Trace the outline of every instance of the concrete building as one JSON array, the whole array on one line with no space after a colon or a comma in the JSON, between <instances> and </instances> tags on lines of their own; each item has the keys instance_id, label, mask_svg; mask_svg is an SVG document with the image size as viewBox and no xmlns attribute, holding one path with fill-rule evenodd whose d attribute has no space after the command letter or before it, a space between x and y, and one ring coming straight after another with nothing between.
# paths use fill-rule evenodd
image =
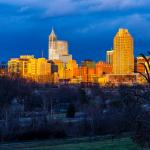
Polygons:
<instances>
[{"instance_id":1,"label":"concrete building","mask_svg":"<svg viewBox=\"0 0 150 150\"><path fill-rule=\"evenodd\" d=\"M66 78L65 75L65 63L63 63L63 62L59 60L55 60L53 61L56 68L56 72L54 72L55 74L55 79L57 79L62 80ZM55 80L54 82L56 82Z\"/></svg>"},{"instance_id":2,"label":"concrete building","mask_svg":"<svg viewBox=\"0 0 150 150\"><path fill-rule=\"evenodd\" d=\"M36 75L37 73L37 82L44 83L48 83L50 81L51 69L51 64L47 62L48 61L44 58L38 58L37 61L37 69L36 69L37 71Z\"/></svg>"},{"instance_id":3,"label":"concrete building","mask_svg":"<svg viewBox=\"0 0 150 150\"><path fill-rule=\"evenodd\" d=\"M100 61L96 63L96 73L97 77L102 77L104 75L108 74L112 74L112 65L102 61Z\"/></svg>"},{"instance_id":4,"label":"concrete building","mask_svg":"<svg viewBox=\"0 0 150 150\"><path fill-rule=\"evenodd\" d=\"M67 63L68 61L72 60L72 55L69 55L68 52L68 42L66 41L57 40L57 37L53 29L52 30L52 31L50 35L49 36L49 51L48 49L49 55L49 60L55 61L53 60L59 60L63 62L63 63Z\"/></svg>"},{"instance_id":5,"label":"concrete building","mask_svg":"<svg viewBox=\"0 0 150 150\"><path fill-rule=\"evenodd\" d=\"M124 75L133 74L134 72L134 45L132 36L130 34L127 29L122 29L123 28L119 29L119 30L114 38L114 42L113 55L113 74L117 74Z\"/></svg>"},{"instance_id":6,"label":"concrete building","mask_svg":"<svg viewBox=\"0 0 150 150\"><path fill-rule=\"evenodd\" d=\"M106 61L107 63L112 65L113 63L113 50L110 50L106 52Z\"/></svg>"},{"instance_id":7,"label":"concrete building","mask_svg":"<svg viewBox=\"0 0 150 150\"><path fill-rule=\"evenodd\" d=\"M41 58L35 59L33 55L23 55L25 56L20 56L20 58L12 58L8 63L8 71L10 75L16 75L21 77L24 78L35 81L40 83L44 83L49 82L51 73L51 67L50 62L49 64L45 58Z\"/></svg>"},{"instance_id":8,"label":"concrete building","mask_svg":"<svg viewBox=\"0 0 150 150\"><path fill-rule=\"evenodd\" d=\"M32 59L30 59L28 65L28 79L31 79L37 82L42 83L48 83L50 81L51 69L51 64L47 62L48 61L44 58L37 58L39 59L34 58Z\"/></svg>"},{"instance_id":9,"label":"concrete building","mask_svg":"<svg viewBox=\"0 0 150 150\"><path fill-rule=\"evenodd\" d=\"M74 60L70 60L66 65L66 78L71 80L78 77L79 75L79 70L77 62Z\"/></svg>"},{"instance_id":10,"label":"concrete building","mask_svg":"<svg viewBox=\"0 0 150 150\"><path fill-rule=\"evenodd\" d=\"M49 46L48 44L49 48L48 50L49 54L49 60L59 60L59 53L57 49L57 38L53 29L52 30L52 31L50 35L49 36Z\"/></svg>"},{"instance_id":11,"label":"concrete building","mask_svg":"<svg viewBox=\"0 0 150 150\"><path fill-rule=\"evenodd\" d=\"M84 82L88 82L95 83L97 78L96 77L96 63L94 61L90 60L86 60L82 62L81 61L80 71L81 81Z\"/></svg>"},{"instance_id":12,"label":"concrete building","mask_svg":"<svg viewBox=\"0 0 150 150\"><path fill-rule=\"evenodd\" d=\"M34 58L34 56L32 55L22 55L24 56L20 56L20 58L13 58L8 61L8 72L11 74L19 76L25 78L27 77L28 70L28 66L29 60Z\"/></svg>"}]
</instances>

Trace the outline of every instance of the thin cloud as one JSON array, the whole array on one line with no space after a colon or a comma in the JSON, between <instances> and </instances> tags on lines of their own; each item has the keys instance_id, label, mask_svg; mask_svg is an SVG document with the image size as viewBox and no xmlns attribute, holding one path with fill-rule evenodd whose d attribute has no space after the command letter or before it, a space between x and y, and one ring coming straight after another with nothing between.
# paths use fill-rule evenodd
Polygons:
<instances>
[{"instance_id":1,"label":"thin cloud","mask_svg":"<svg viewBox=\"0 0 150 150\"><path fill-rule=\"evenodd\" d=\"M86 13L98 11L106 11L121 10L128 9L139 8L148 7L150 3L150 1L148 0L52 0L54 1L48 0L6 0L0 0L0 4L4 4L17 6L21 8L20 9L21 11L28 10L25 8L32 9L38 9L42 10L42 15L49 16L53 16L66 15L73 14Z\"/></svg>"}]
</instances>

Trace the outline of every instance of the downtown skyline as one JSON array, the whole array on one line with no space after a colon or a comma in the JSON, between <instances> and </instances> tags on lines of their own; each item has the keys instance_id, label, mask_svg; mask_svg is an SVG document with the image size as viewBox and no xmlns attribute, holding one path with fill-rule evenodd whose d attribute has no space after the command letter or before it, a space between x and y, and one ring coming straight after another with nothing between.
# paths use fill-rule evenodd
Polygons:
<instances>
[{"instance_id":1,"label":"downtown skyline","mask_svg":"<svg viewBox=\"0 0 150 150\"><path fill-rule=\"evenodd\" d=\"M44 51L44 57L48 58L48 35L50 34L52 26L54 26L56 33L59 37L60 41L62 39L68 41L69 45L69 51L78 62L86 59L90 59L96 61L101 60L105 60L105 52L113 47L113 38L119 27L120 28L128 28L134 38L134 46L135 44L134 52L135 56L141 53L146 53L149 49L149 43L150 35L148 30L149 24L149 18L148 1L129 1L125 3L121 2L118 5L118 0L115 0L112 2L108 0L105 2L101 0L89 1L78 1L78 6L73 1L69 0L59 0L55 3L51 3L48 1L46 1L48 6L45 8L45 3L40 6L39 0L35 0L32 2L26 1L18 2L17 0L12 2L7 0L6 1L0 0L1 15L0 18L1 23L0 26L0 61L6 61L13 57L17 57L24 54L32 54L36 57L41 57L41 52ZM65 3L64 4L65 9L61 11L57 4L59 2ZM51 8L53 6L58 9L57 14L55 8L46 13L49 7ZM100 4L101 7L96 9L96 4ZM115 5L107 5L108 1ZM91 5L92 9L89 7Z\"/></svg>"}]
</instances>

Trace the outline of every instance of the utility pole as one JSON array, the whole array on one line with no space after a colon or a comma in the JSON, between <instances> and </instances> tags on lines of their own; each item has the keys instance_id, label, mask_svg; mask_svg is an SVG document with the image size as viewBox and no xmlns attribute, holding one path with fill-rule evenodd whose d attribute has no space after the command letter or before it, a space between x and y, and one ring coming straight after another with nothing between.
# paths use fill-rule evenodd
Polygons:
<instances>
[{"instance_id":1,"label":"utility pole","mask_svg":"<svg viewBox=\"0 0 150 150\"><path fill-rule=\"evenodd\" d=\"M88 65L87 67L87 87L88 85Z\"/></svg>"},{"instance_id":2,"label":"utility pole","mask_svg":"<svg viewBox=\"0 0 150 150\"><path fill-rule=\"evenodd\" d=\"M51 97L51 118L53 118L53 102Z\"/></svg>"},{"instance_id":3,"label":"utility pole","mask_svg":"<svg viewBox=\"0 0 150 150\"><path fill-rule=\"evenodd\" d=\"M65 64L65 68L64 66L65 72L65 80L64 78L65 82L65 86L66 84L66 62Z\"/></svg>"}]
</instances>

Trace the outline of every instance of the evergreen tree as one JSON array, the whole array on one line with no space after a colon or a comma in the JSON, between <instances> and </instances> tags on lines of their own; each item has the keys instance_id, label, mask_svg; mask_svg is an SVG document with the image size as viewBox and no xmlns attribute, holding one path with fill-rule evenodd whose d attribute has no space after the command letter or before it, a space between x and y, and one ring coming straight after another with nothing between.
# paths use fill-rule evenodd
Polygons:
<instances>
[{"instance_id":1,"label":"evergreen tree","mask_svg":"<svg viewBox=\"0 0 150 150\"><path fill-rule=\"evenodd\" d=\"M69 118L74 118L75 116L76 111L75 107L73 103L70 103L68 107L66 117Z\"/></svg>"}]
</instances>

